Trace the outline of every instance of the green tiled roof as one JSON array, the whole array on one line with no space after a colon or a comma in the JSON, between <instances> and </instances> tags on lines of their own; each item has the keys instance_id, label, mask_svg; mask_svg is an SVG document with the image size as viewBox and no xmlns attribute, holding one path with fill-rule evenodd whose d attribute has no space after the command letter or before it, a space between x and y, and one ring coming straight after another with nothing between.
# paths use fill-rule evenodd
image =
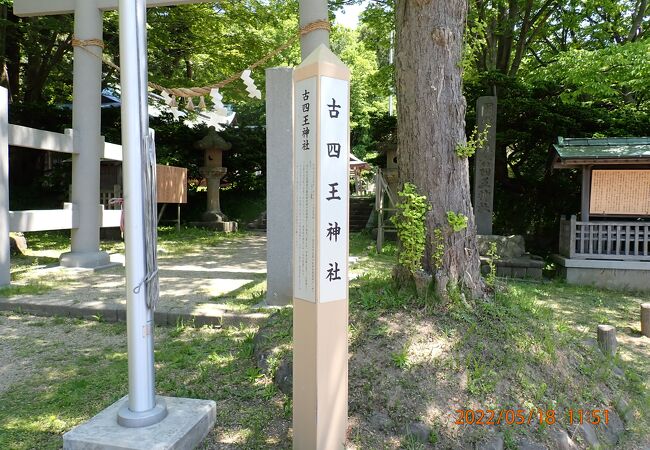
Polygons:
<instances>
[{"instance_id":1,"label":"green tiled roof","mask_svg":"<svg viewBox=\"0 0 650 450\"><path fill-rule=\"evenodd\" d=\"M646 137L634 138L605 138L601 139L583 138L566 138L558 137L558 143L553 145L561 160L592 159L646 158L650 159L650 138Z\"/></svg>"}]
</instances>

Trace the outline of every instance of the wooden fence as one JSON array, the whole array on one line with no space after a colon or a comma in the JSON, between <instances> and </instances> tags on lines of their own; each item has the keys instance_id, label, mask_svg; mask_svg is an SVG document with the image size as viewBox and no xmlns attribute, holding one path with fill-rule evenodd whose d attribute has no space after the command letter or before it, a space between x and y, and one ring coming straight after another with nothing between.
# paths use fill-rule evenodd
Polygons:
<instances>
[{"instance_id":1,"label":"wooden fence","mask_svg":"<svg viewBox=\"0 0 650 450\"><path fill-rule=\"evenodd\" d=\"M577 221L575 215L568 220L562 217L560 225L560 255L574 259L600 259L623 260L650 260L650 222L630 221L591 221L585 222Z\"/></svg>"}]
</instances>

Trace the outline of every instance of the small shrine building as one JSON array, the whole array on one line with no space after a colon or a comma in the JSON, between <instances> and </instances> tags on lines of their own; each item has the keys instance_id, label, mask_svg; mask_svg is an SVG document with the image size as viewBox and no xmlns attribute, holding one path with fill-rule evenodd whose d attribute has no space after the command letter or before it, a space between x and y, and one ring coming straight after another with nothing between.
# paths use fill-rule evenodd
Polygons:
<instances>
[{"instance_id":1,"label":"small shrine building","mask_svg":"<svg viewBox=\"0 0 650 450\"><path fill-rule=\"evenodd\" d=\"M554 168L567 169L580 169L582 174L581 209L580 214L561 219L559 253L555 259L567 281L572 284L588 284L609 288L650 291L650 138L559 138L554 147L555 153Z\"/></svg>"}]
</instances>

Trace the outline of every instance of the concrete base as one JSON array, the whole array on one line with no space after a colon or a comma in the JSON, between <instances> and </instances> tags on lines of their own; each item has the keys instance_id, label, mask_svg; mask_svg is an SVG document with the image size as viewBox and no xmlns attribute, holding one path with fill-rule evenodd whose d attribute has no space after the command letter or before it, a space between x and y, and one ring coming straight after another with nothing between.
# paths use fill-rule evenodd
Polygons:
<instances>
[{"instance_id":1,"label":"concrete base","mask_svg":"<svg viewBox=\"0 0 650 450\"><path fill-rule=\"evenodd\" d=\"M74 428L63 436L63 450L124 450L131 449L148 450L152 449L163 450L187 450L195 448L207 435L214 426L216 419L216 402L209 400L203 400L168 397L161 397L167 404L168 414L166 418L151 426L140 428L126 428L118 425L117 420L118 410L128 401L126 396L98 414L87 422Z\"/></svg>"},{"instance_id":2,"label":"concrete base","mask_svg":"<svg viewBox=\"0 0 650 450\"><path fill-rule=\"evenodd\" d=\"M233 221L220 222L214 221L216 222L193 222L189 224L196 227L212 229L216 231L227 232L225 233L234 232L238 232L238 223Z\"/></svg>"},{"instance_id":3,"label":"concrete base","mask_svg":"<svg viewBox=\"0 0 650 450\"><path fill-rule=\"evenodd\" d=\"M638 261L605 260L571 259L553 254L554 261L558 263L560 273L569 284L584 285L591 285L604 288L621 290L642 291L650 291L650 262Z\"/></svg>"},{"instance_id":4,"label":"concrete base","mask_svg":"<svg viewBox=\"0 0 650 450\"><path fill-rule=\"evenodd\" d=\"M101 252L69 252L61 254L60 259L60 265L64 267L75 268L94 268L110 265L110 257L108 253L99 251Z\"/></svg>"}]
</instances>

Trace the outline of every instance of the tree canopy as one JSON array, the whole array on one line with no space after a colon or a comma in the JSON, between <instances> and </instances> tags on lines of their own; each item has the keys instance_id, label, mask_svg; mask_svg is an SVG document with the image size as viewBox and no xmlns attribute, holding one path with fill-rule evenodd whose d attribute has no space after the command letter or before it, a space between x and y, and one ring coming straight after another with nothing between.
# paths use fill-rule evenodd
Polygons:
<instances>
[{"instance_id":1,"label":"tree canopy","mask_svg":"<svg viewBox=\"0 0 650 450\"><path fill-rule=\"evenodd\" d=\"M559 135L576 136L608 135L613 136L650 135L650 5L648 0L468 0L462 58L464 93L467 100L467 134L474 128L476 97L496 93L499 98L497 141L495 219L497 232L517 232L535 236L540 248L550 248L557 215L577 209L577 186L572 171L552 172L549 163L549 146ZM237 2L222 1L173 7L153 8L148 11L149 61L150 80L169 87L189 87L218 82L252 64L297 33L297 0L244 0ZM16 118L31 120L27 111L38 111L44 104L55 105L70 103L72 92L72 41L73 18L69 15L23 18L12 15L12 0L0 0L0 85L9 87ZM395 26L395 0L369 1L356 31L335 26L331 34L332 48L352 70L352 149L359 157L368 157L377 150L376 144L394 132L395 119L387 117L388 97L395 92L395 69L389 58ZM248 126L263 126L260 103L247 98L242 83L236 82L223 89L225 101L240 111L258 111L256 118L246 112ZM105 55L119 64L117 12L104 13ZM300 46L296 43L270 60L266 67L298 64ZM243 158L252 170L263 172L263 152L254 151L257 161ZM551 203L541 191L554 188L564 193L562 202ZM117 86L116 71L105 65L104 86ZM540 192L525 201L528 207L523 213L511 206L530 192ZM264 72L261 68L252 73L258 87L264 88ZM330 1L331 11L342 7L348 0ZM118 126L117 122L108 119L107 125ZM52 120L62 114L51 113Z\"/></svg>"}]
</instances>

